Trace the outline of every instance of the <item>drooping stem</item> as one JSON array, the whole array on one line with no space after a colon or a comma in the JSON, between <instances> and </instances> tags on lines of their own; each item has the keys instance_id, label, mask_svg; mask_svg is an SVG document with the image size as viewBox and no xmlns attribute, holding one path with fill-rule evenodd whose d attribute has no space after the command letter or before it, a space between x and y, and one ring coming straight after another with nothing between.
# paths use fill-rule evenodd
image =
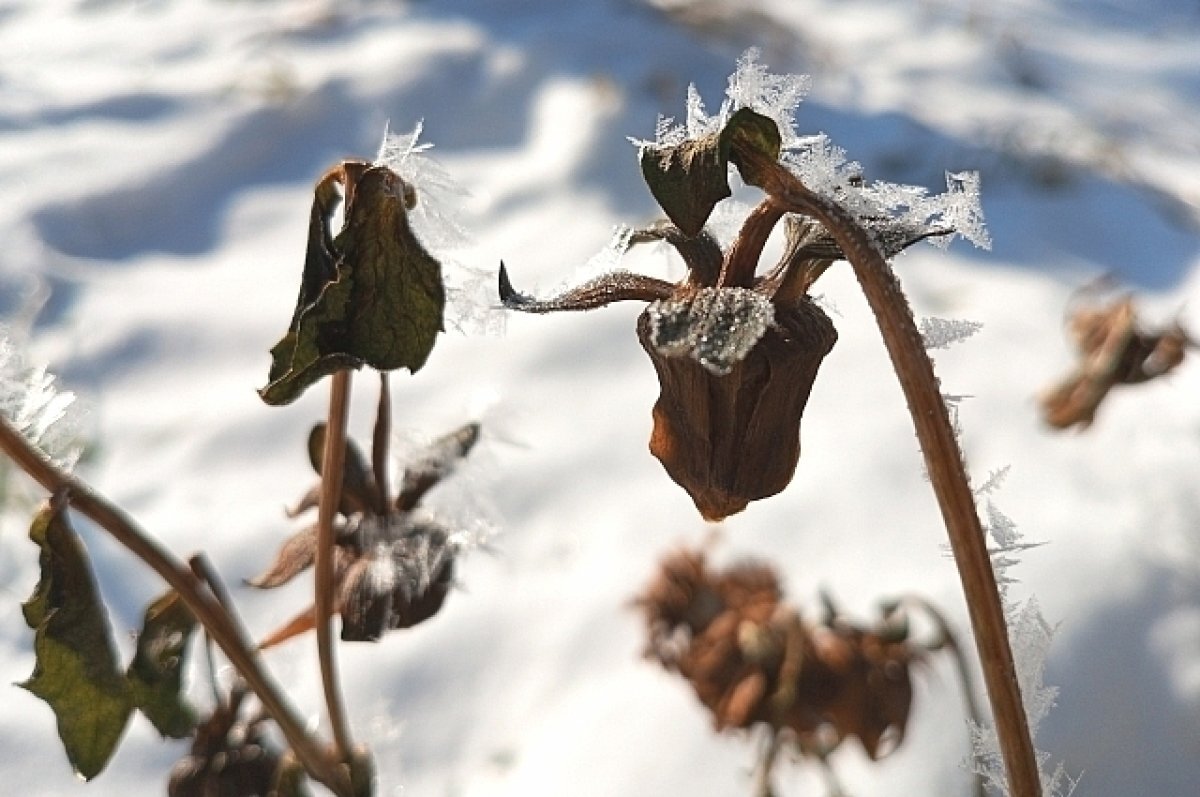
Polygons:
<instances>
[{"instance_id":1,"label":"drooping stem","mask_svg":"<svg viewBox=\"0 0 1200 797\"><path fill-rule=\"evenodd\" d=\"M340 504L343 479L351 372L342 368L331 376L331 396L322 457L321 484L318 513L317 542L314 567L314 602L319 664L326 703L339 760L348 761L353 748L344 704L338 681L336 656L332 636L332 621L335 588L334 557L334 520Z\"/></svg>"},{"instance_id":2,"label":"drooping stem","mask_svg":"<svg viewBox=\"0 0 1200 797\"><path fill-rule=\"evenodd\" d=\"M53 465L6 420L0 417L0 448L15 464L52 494L65 494L69 505L96 524L153 570L171 586L263 704L264 709L276 723L308 773L339 795L350 795L350 786L347 774L306 731L302 720L290 706L279 687L261 665L261 661L217 597L187 566L178 560L124 512L84 483Z\"/></svg>"},{"instance_id":3,"label":"drooping stem","mask_svg":"<svg viewBox=\"0 0 1200 797\"><path fill-rule=\"evenodd\" d=\"M729 250L722 267L718 282L721 287L737 287L748 288L752 284L763 250L771 232L785 213L785 209L769 197L751 211L738 234L737 238Z\"/></svg>"},{"instance_id":4,"label":"drooping stem","mask_svg":"<svg viewBox=\"0 0 1200 797\"><path fill-rule=\"evenodd\" d=\"M906 297L887 262L866 232L844 208L813 193L782 165L748 148L738 154L762 172L764 190L784 209L810 216L825 225L851 264L880 328L884 342L908 404L931 481L945 523L964 592L1008 780L1012 797L1040 797L1041 788L1037 761L1022 700L1002 606L986 542L955 434L930 360L927 356Z\"/></svg>"}]
</instances>

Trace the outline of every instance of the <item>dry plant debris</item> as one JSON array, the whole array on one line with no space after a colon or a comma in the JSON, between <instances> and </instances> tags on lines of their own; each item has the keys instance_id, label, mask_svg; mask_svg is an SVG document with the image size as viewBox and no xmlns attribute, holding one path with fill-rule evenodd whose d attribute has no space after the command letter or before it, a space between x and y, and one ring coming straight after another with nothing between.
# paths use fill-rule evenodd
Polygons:
<instances>
[{"instance_id":1,"label":"dry plant debris","mask_svg":"<svg viewBox=\"0 0 1200 797\"><path fill-rule=\"evenodd\" d=\"M909 639L906 615L894 606L875 625L865 628L842 617L827 600L826 616L818 622L809 622L784 601L778 578L771 566L747 561L720 571L709 568L703 551L681 550L666 556L648 587L634 601L645 619L648 636L646 656L689 681L701 703L711 712L716 730L746 729L765 724L773 733L790 732L802 754L822 759L849 737L857 738L872 761L888 753L903 741L913 699L912 666L952 640L947 638L928 646Z\"/></svg>"},{"instance_id":2,"label":"dry plant debris","mask_svg":"<svg viewBox=\"0 0 1200 797\"><path fill-rule=\"evenodd\" d=\"M245 717L242 709L247 693L243 687L233 689L227 701L223 700L197 728L190 752L178 761L172 769L168 784L168 797L253 797L257 795L271 795L281 797L299 797L310 794L303 784L303 771L296 761L279 753L269 739L267 732L268 719L260 713Z\"/></svg>"},{"instance_id":3,"label":"dry plant debris","mask_svg":"<svg viewBox=\"0 0 1200 797\"><path fill-rule=\"evenodd\" d=\"M1099 407L1114 386L1139 384L1167 374L1181 364L1188 348L1198 345L1176 320L1163 330L1148 330L1139 325L1132 295L1125 295L1104 306L1087 306L1076 309L1069 318L1068 329L1078 351L1079 360L1071 374L1041 395L1040 402L1044 421L1054 428L1065 429L1074 426L1085 428L1091 424Z\"/></svg>"}]
</instances>

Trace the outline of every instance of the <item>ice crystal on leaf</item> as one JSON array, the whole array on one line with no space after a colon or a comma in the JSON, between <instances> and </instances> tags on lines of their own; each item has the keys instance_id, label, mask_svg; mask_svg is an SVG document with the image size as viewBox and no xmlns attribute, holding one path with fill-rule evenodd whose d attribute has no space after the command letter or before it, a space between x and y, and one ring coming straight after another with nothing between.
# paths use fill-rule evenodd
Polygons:
<instances>
[{"instance_id":1,"label":"ice crystal on leaf","mask_svg":"<svg viewBox=\"0 0 1200 797\"><path fill-rule=\"evenodd\" d=\"M462 204L469 192L438 161L427 154L434 144L420 141L424 121L418 121L411 132L406 134L394 133L387 126L374 164L390 167L412 190L408 217L417 238L442 263L446 294L445 323L465 333L498 334L503 331L503 315L494 308L491 296L496 274L467 267L452 256L452 252L471 243L471 235L459 221L464 215Z\"/></svg>"}]
</instances>

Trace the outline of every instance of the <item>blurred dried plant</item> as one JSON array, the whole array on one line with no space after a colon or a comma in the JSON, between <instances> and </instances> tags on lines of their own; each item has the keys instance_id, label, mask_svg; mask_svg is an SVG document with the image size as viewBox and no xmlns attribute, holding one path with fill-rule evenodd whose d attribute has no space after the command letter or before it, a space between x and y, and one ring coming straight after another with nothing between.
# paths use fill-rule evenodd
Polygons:
<instances>
[{"instance_id":1,"label":"blurred dried plant","mask_svg":"<svg viewBox=\"0 0 1200 797\"><path fill-rule=\"evenodd\" d=\"M1162 330L1147 330L1139 324L1132 295L1127 294L1101 306L1081 306L1071 312L1068 321L1068 331L1078 351L1079 359L1071 374L1039 396L1044 422L1057 429L1090 426L1100 405L1114 386L1142 383L1169 373L1182 363L1187 350L1197 345L1177 320Z\"/></svg>"},{"instance_id":2,"label":"blurred dried plant","mask_svg":"<svg viewBox=\"0 0 1200 797\"><path fill-rule=\"evenodd\" d=\"M664 557L654 578L634 601L645 621L648 638L645 655L688 681L719 731L766 726L773 739L791 738L800 754L822 761L847 738L856 737L872 761L894 750L904 739L913 699L912 669L936 650L958 650L945 621L927 603L918 602L936 623L939 638L925 644L910 637L907 608L913 601L888 604L875 624L866 627L846 619L826 597L822 619L811 623L784 600L778 577L771 565L746 561L718 571L709 567L704 551L683 549Z\"/></svg>"}]
</instances>

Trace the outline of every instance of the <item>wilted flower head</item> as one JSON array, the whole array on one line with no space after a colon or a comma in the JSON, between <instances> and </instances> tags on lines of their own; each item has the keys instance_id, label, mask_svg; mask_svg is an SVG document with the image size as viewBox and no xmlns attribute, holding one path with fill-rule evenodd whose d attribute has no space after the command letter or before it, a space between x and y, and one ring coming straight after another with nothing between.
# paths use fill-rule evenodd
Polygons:
<instances>
[{"instance_id":1,"label":"wilted flower head","mask_svg":"<svg viewBox=\"0 0 1200 797\"><path fill-rule=\"evenodd\" d=\"M335 526L334 609L342 618L341 638L350 641L377 641L386 631L412 627L437 614L453 584L456 556L473 541L469 533L452 528L419 506L426 493L452 472L478 441L480 426L473 422L435 441L405 467L397 496L390 497L384 474L377 473L350 440L346 443L341 504ZM292 536L282 546L270 568L248 583L259 588L273 588L286 583L315 563L317 528L315 523ZM315 609L310 607L259 643L263 647L270 647L315 627ZM321 423L313 428L308 445L313 467L320 473L321 453L324 447L325 427ZM298 515L319 505L320 487L313 487L289 514ZM384 462L386 453L376 450L373 462ZM377 445L387 437L376 432Z\"/></svg>"},{"instance_id":2,"label":"wilted flower head","mask_svg":"<svg viewBox=\"0 0 1200 797\"><path fill-rule=\"evenodd\" d=\"M668 219L626 236L628 244L665 240L678 251L689 271L678 284L617 270L550 299L539 300L515 292L502 265L499 292L505 307L530 313L591 309L627 299L649 303L636 324L639 339L653 361L661 384L650 447L672 478L686 489L704 517L715 521L742 510L749 501L776 494L790 482L799 459L799 423L819 367L837 339L832 323L807 293L830 264L845 257L831 232L796 203L800 191L846 210L886 258L923 239L944 239L960 234L981 246L988 243L978 204L978 178L972 174L947 175L948 193L931 198L923 188L864 182L860 168L823 135L799 136L793 128L793 114L808 85L806 77L770 75L751 50L741 59L718 114L709 117L695 88L689 89L687 121L659 120L655 141L635 141L644 178ZM732 168L768 195L748 216L733 243L723 250L706 225L716 205L731 196L729 181ZM772 267L759 269L766 239L780 221L786 226L785 252Z\"/></svg>"}]
</instances>

